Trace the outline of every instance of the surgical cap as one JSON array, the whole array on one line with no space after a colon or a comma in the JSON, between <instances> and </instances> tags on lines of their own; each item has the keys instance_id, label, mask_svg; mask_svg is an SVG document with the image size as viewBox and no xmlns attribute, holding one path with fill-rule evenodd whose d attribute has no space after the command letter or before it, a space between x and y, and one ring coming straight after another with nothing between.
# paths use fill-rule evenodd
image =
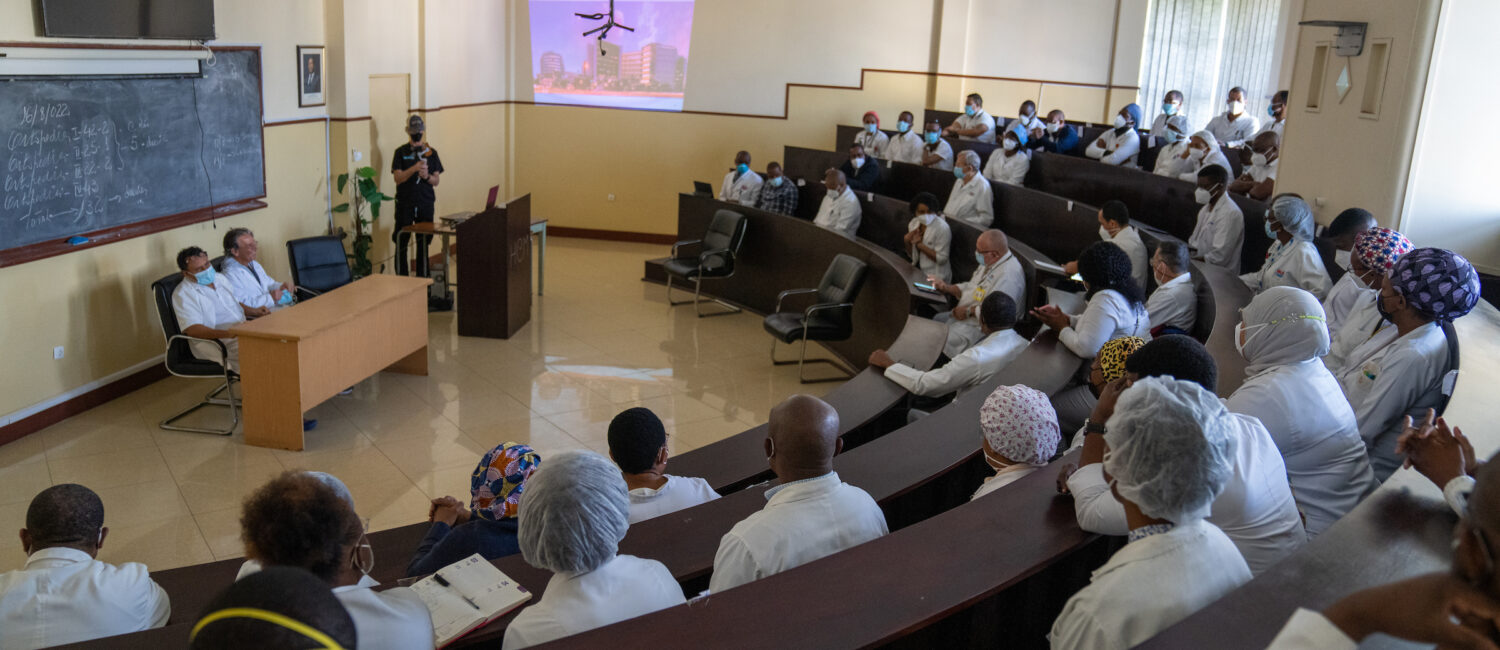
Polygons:
<instances>
[{"instance_id":1,"label":"surgical cap","mask_svg":"<svg viewBox=\"0 0 1500 650\"><path fill-rule=\"evenodd\" d=\"M1478 302L1481 290L1478 274L1468 260L1453 251L1435 248L1418 248L1400 257L1391 268L1388 277L1394 291L1403 297L1417 311L1437 321L1451 321L1467 314Z\"/></svg>"},{"instance_id":2,"label":"surgical cap","mask_svg":"<svg viewBox=\"0 0 1500 650\"><path fill-rule=\"evenodd\" d=\"M1412 250L1414 246L1407 238L1397 231L1382 227L1373 227L1356 236L1353 252L1366 267L1382 274L1388 272L1399 258Z\"/></svg>"},{"instance_id":3,"label":"surgical cap","mask_svg":"<svg viewBox=\"0 0 1500 650\"><path fill-rule=\"evenodd\" d=\"M1105 382L1113 381L1124 376L1126 371L1126 358L1145 345L1146 341L1142 337L1126 336L1110 340L1103 345L1096 357L1101 373Z\"/></svg>"},{"instance_id":4,"label":"surgical cap","mask_svg":"<svg viewBox=\"0 0 1500 650\"><path fill-rule=\"evenodd\" d=\"M1314 234L1314 219L1311 209L1304 200L1293 196L1285 195L1276 199L1272 205L1272 215L1276 220L1292 237L1294 241L1311 242Z\"/></svg>"},{"instance_id":5,"label":"surgical cap","mask_svg":"<svg viewBox=\"0 0 1500 650\"><path fill-rule=\"evenodd\" d=\"M1213 501L1224 488L1232 472L1231 459L1234 449L1232 416L1216 396L1195 383L1161 376L1140 379L1122 394L1108 423L1104 441L1110 446L1104 460L1104 470L1114 478L1119 494L1137 505L1143 514L1180 524L1208 516Z\"/></svg>"},{"instance_id":6,"label":"surgical cap","mask_svg":"<svg viewBox=\"0 0 1500 650\"><path fill-rule=\"evenodd\" d=\"M529 446L514 443L502 443L489 451L482 457L471 476L471 498L470 507L478 518L493 521L516 516L522 494L528 479L539 466L542 459Z\"/></svg>"},{"instance_id":7,"label":"surgical cap","mask_svg":"<svg viewBox=\"0 0 1500 650\"><path fill-rule=\"evenodd\" d=\"M1131 118L1135 128L1141 128L1142 111L1139 105L1132 103L1124 107L1124 109Z\"/></svg>"},{"instance_id":8,"label":"surgical cap","mask_svg":"<svg viewBox=\"0 0 1500 650\"><path fill-rule=\"evenodd\" d=\"M1210 153L1220 148L1217 138L1210 132L1206 130L1201 130L1191 136L1202 140L1208 145Z\"/></svg>"},{"instance_id":9,"label":"surgical cap","mask_svg":"<svg viewBox=\"0 0 1500 650\"><path fill-rule=\"evenodd\" d=\"M1013 135L1017 140L1019 145L1024 146L1028 140L1028 136L1024 127L1018 122L1016 122L1008 129L1007 134Z\"/></svg>"},{"instance_id":10,"label":"surgical cap","mask_svg":"<svg viewBox=\"0 0 1500 650\"><path fill-rule=\"evenodd\" d=\"M1242 316L1246 341L1243 350L1248 361L1247 376L1253 376L1273 367L1294 364L1321 358L1329 352L1330 340L1324 309L1314 295L1299 288L1284 286L1268 288L1255 297L1243 311Z\"/></svg>"},{"instance_id":11,"label":"surgical cap","mask_svg":"<svg viewBox=\"0 0 1500 650\"><path fill-rule=\"evenodd\" d=\"M1165 123L1166 127L1182 135L1187 135L1186 131L1188 127L1188 121L1185 115L1179 113L1168 118Z\"/></svg>"},{"instance_id":12,"label":"surgical cap","mask_svg":"<svg viewBox=\"0 0 1500 650\"><path fill-rule=\"evenodd\" d=\"M582 451L567 451L551 457L546 467L539 470L530 478L520 503L518 539L523 559L533 566L565 574L577 574L593 570L613 558L628 529L629 504L626 485L618 467L597 453Z\"/></svg>"},{"instance_id":13,"label":"surgical cap","mask_svg":"<svg viewBox=\"0 0 1500 650\"><path fill-rule=\"evenodd\" d=\"M989 395L980 409L980 424L985 439L994 451L1015 462L1037 465L1045 464L1056 452L1061 439L1058 418L1047 395L1035 389L1023 385L1007 386L1002 385Z\"/></svg>"}]
</instances>

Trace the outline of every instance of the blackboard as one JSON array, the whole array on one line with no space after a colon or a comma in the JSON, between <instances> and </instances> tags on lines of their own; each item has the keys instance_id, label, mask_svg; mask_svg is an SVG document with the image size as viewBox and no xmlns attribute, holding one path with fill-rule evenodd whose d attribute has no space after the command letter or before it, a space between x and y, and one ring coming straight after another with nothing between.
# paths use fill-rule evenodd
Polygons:
<instances>
[{"instance_id":1,"label":"blackboard","mask_svg":"<svg viewBox=\"0 0 1500 650\"><path fill-rule=\"evenodd\" d=\"M201 75L175 78L58 79L0 79L0 143L4 144L3 184L0 188L0 265L19 263L80 248L64 242L74 236L89 237L83 248L211 217L216 207L239 204L265 196L260 57L258 48L221 49L201 64Z\"/></svg>"}]
</instances>

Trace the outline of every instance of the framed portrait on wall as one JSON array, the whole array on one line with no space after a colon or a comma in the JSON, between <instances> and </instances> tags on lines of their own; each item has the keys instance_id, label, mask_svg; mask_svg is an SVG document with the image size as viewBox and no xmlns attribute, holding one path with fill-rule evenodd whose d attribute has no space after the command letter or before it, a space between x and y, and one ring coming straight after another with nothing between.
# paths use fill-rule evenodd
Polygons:
<instances>
[{"instance_id":1,"label":"framed portrait on wall","mask_svg":"<svg viewBox=\"0 0 1500 650\"><path fill-rule=\"evenodd\" d=\"M325 87L324 70L324 46L298 45L297 50L299 93L299 107L321 106L325 105L324 92Z\"/></svg>"}]
</instances>

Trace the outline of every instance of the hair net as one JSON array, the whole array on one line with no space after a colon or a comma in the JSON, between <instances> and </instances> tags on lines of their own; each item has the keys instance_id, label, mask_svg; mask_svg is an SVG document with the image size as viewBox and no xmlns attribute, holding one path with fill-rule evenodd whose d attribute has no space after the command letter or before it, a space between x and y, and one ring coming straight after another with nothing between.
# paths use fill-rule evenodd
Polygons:
<instances>
[{"instance_id":1,"label":"hair net","mask_svg":"<svg viewBox=\"0 0 1500 650\"><path fill-rule=\"evenodd\" d=\"M1299 288L1280 286L1267 289L1255 297L1242 312L1245 340L1243 354L1249 362L1246 376L1253 376L1274 367L1316 360L1329 353L1330 341L1324 309L1313 294Z\"/></svg>"},{"instance_id":2,"label":"hair net","mask_svg":"<svg viewBox=\"0 0 1500 650\"><path fill-rule=\"evenodd\" d=\"M1167 118L1165 126L1179 134L1186 136L1189 127L1187 117L1180 113Z\"/></svg>"},{"instance_id":3,"label":"hair net","mask_svg":"<svg viewBox=\"0 0 1500 650\"><path fill-rule=\"evenodd\" d=\"M1413 249L1413 245L1407 238L1397 231L1382 227L1373 227L1356 236L1353 252L1367 268L1383 274L1389 271L1399 258Z\"/></svg>"},{"instance_id":4,"label":"hair net","mask_svg":"<svg viewBox=\"0 0 1500 650\"><path fill-rule=\"evenodd\" d=\"M1035 389L1022 385L1008 386L1002 385L989 395L980 409L981 430L990 447L1009 460L1035 465L1045 464L1054 455L1061 440L1058 419L1047 395Z\"/></svg>"},{"instance_id":5,"label":"hair net","mask_svg":"<svg viewBox=\"0 0 1500 650\"><path fill-rule=\"evenodd\" d=\"M1467 314L1478 302L1481 290L1478 274L1468 260L1453 251L1435 248L1418 248L1400 257L1391 268L1388 276L1394 291L1405 298L1410 305L1419 312L1437 321L1451 321Z\"/></svg>"},{"instance_id":6,"label":"hair net","mask_svg":"<svg viewBox=\"0 0 1500 650\"><path fill-rule=\"evenodd\" d=\"M1206 130L1201 130L1191 135L1203 141L1208 145L1208 151L1211 152L1219 150L1220 146L1216 137L1210 132Z\"/></svg>"},{"instance_id":7,"label":"hair net","mask_svg":"<svg viewBox=\"0 0 1500 650\"><path fill-rule=\"evenodd\" d=\"M1125 106L1124 109L1131 118L1133 123L1134 128L1141 128L1142 111L1139 105L1132 103Z\"/></svg>"},{"instance_id":8,"label":"hair net","mask_svg":"<svg viewBox=\"0 0 1500 650\"><path fill-rule=\"evenodd\" d=\"M1104 441L1110 446L1104 460L1104 470L1115 479L1118 494L1136 504L1145 515L1180 523L1207 517L1213 500L1223 489L1232 472L1231 460L1234 448L1230 413L1215 395L1195 383L1163 377L1141 378L1122 394L1108 423Z\"/></svg>"},{"instance_id":9,"label":"hair net","mask_svg":"<svg viewBox=\"0 0 1500 650\"><path fill-rule=\"evenodd\" d=\"M1311 242L1314 234L1314 219L1311 209L1302 199L1285 195L1276 199L1272 205L1272 215L1276 220L1292 237L1294 241Z\"/></svg>"},{"instance_id":10,"label":"hair net","mask_svg":"<svg viewBox=\"0 0 1500 650\"><path fill-rule=\"evenodd\" d=\"M1018 122L1013 124L1007 131L1007 135L1013 135L1017 140L1019 145L1023 146L1027 144L1028 140L1027 130Z\"/></svg>"},{"instance_id":11,"label":"hair net","mask_svg":"<svg viewBox=\"0 0 1500 650\"><path fill-rule=\"evenodd\" d=\"M522 494L528 479L541 463L541 457L528 446L511 442L498 445L483 456L471 476L471 508L477 517L492 521L516 516Z\"/></svg>"},{"instance_id":12,"label":"hair net","mask_svg":"<svg viewBox=\"0 0 1500 650\"><path fill-rule=\"evenodd\" d=\"M1113 381L1124 376L1126 369L1126 359L1137 350L1147 343L1143 338L1132 336L1125 336L1109 340L1101 348L1099 352L1095 357L1105 382Z\"/></svg>"},{"instance_id":13,"label":"hair net","mask_svg":"<svg viewBox=\"0 0 1500 650\"><path fill-rule=\"evenodd\" d=\"M605 458L593 452L567 451L556 455L530 478L520 503L518 539L523 558L531 565L558 573L575 574L593 570L612 558L627 531L629 505L626 485L618 468Z\"/></svg>"}]
</instances>

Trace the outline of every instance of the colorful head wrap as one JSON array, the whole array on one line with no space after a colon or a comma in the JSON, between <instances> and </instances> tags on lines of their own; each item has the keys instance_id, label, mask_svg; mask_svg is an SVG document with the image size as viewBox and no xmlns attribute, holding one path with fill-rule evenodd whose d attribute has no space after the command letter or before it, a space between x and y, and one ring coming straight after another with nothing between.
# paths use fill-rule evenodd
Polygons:
<instances>
[{"instance_id":1,"label":"colorful head wrap","mask_svg":"<svg viewBox=\"0 0 1500 650\"><path fill-rule=\"evenodd\" d=\"M1414 245L1398 231L1378 226L1369 229L1357 235L1353 249L1354 254L1368 268L1383 274L1390 270L1398 258L1412 250Z\"/></svg>"},{"instance_id":2,"label":"colorful head wrap","mask_svg":"<svg viewBox=\"0 0 1500 650\"><path fill-rule=\"evenodd\" d=\"M989 395L980 409L981 430L990 447L1000 454L1013 461L1035 465L1045 464L1055 454L1061 439L1057 416L1047 395L1035 389L1023 385L1007 386L1002 385Z\"/></svg>"},{"instance_id":3,"label":"colorful head wrap","mask_svg":"<svg viewBox=\"0 0 1500 650\"><path fill-rule=\"evenodd\" d=\"M876 111L870 110L872 111L867 111L864 115L864 117L874 117L877 128L879 128L880 119ZM863 123L863 116L862 121Z\"/></svg>"},{"instance_id":4,"label":"colorful head wrap","mask_svg":"<svg viewBox=\"0 0 1500 650\"><path fill-rule=\"evenodd\" d=\"M477 517L492 521L516 516L525 482L539 466L542 458L528 446L516 443L503 443L485 454L472 474L470 506Z\"/></svg>"},{"instance_id":5,"label":"colorful head wrap","mask_svg":"<svg viewBox=\"0 0 1500 650\"><path fill-rule=\"evenodd\" d=\"M1451 321L1467 314L1478 302L1481 290L1478 274L1468 260L1453 251L1435 248L1418 248L1400 257L1391 269L1388 276L1393 290L1404 298L1417 311L1437 321Z\"/></svg>"},{"instance_id":6,"label":"colorful head wrap","mask_svg":"<svg viewBox=\"0 0 1500 650\"><path fill-rule=\"evenodd\" d=\"M1109 382L1123 377L1126 371L1126 358L1145 345L1146 341L1139 337L1127 336L1113 339L1105 343L1095 357L1105 381Z\"/></svg>"}]
</instances>

